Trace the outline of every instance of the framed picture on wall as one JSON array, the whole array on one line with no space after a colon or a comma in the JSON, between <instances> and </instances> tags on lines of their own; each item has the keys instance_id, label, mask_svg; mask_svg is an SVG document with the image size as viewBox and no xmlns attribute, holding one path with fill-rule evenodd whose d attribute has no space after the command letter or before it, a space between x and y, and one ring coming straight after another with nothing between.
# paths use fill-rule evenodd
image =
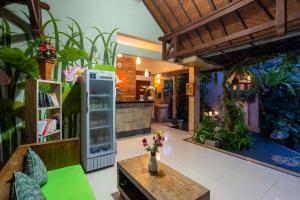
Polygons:
<instances>
[{"instance_id":1,"label":"framed picture on wall","mask_svg":"<svg viewBox=\"0 0 300 200\"><path fill-rule=\"evenodd\" d=\"M186 95L189 96L194 96L194 83L186 83Z\"/></svg>"}]
</instances>

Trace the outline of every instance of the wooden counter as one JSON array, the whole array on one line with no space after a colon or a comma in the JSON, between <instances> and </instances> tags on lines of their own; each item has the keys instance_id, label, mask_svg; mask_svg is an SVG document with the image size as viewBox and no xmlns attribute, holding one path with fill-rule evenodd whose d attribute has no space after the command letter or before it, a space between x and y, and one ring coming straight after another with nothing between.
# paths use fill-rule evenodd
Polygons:
<instances>
[{"instance_id":1,"label":"wooden counter","mask_svg":"<svg viewBox=\"0 0 300 200\"><path fill-rule=\"evenodd\" d=\"M116 106L116 138L120 138L127 137L135 135L151 133L151 119L154 102L155 101L117 101Z\"/></svg>"}]
</instances>

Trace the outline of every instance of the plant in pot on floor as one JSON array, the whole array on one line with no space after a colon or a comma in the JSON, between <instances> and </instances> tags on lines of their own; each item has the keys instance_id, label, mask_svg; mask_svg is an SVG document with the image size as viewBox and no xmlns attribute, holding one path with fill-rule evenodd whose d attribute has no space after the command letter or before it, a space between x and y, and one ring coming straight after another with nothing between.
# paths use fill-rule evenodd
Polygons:
<instances>
[{"instance_id":1,"label":"plant in pot on floor","mask_svg":"<svg viewBox=\"0 0 300 200\"><path fill-rule=\"evenodd\" d=\"M153 138L153 143L152 147L149 145L147 140L145 137L142 141L143 145L144 146L146 151L150 152L151 156L148 165L148 169L150 173L154 175L157 174L158 168L156 157L157 153L159 153L159 147L161 147L163 146L163 142L165 139L163 136L163 132L160 130L155 130Z\"/></svg>"},{"instance_id":2,"label":"plant in pot on floor","mask_svg":"<svg viewBox=\"0 0 300 200\"><path fill-rule=\"evenodd\" d=\"M211 146L216 147L218 147L219 135L216 124L212 118L208 116L205 116L202 121L203 122L199 123L198 127L194 132L194 138L197 142Z\"/></svg>"},{"instance_id":3,"label":"plant in pot on floor","mask_svg":"<svg viewBox=\"0 0 300 200\"><path fill-rule=\"evenodd\" d=\"M34 47L33 49L34 53L39 65L39 74L42 79L48 80L52 80L52 77L53 67L56 61L57 57L56 49L54 48L50 42L42 38L38 39L36 39L33 45Z\"/></svg>"}]
</instances>

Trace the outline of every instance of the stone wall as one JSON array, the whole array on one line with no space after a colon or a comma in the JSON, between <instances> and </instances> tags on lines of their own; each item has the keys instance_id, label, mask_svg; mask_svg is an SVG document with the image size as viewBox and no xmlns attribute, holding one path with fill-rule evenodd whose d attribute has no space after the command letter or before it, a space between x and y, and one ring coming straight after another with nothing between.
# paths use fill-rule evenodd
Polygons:
<instances>
[{"instance_id":1,"label":"stone wall","mask_svg":"<svg viewBox=\"0 0 300 200\"><path fill-rule=\"evenodd\" d=\"M146 133L150 133L149 130L151 130L151 116L153 107L153 103L151 102L143 103L145 102L133 102L129 103L127 102L125 103L117 103L116 110L116 132L117 138Z\"/></svg>"}]
</instances>

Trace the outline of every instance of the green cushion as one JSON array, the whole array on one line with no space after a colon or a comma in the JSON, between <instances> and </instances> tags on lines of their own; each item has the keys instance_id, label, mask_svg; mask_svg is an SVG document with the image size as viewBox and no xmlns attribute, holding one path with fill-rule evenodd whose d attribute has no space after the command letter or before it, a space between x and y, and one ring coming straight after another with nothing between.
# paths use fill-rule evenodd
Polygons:
<instances>
[{"instance_id":1,"label":"green cushion","mask_svg":"<svg viewBox=\"0 0 300 200\"><path fill-rule=\"evenodd\" d=\"M94 200L95 198L81 165L75 165L53 170L48 172L48 180L47 184L42 187L42 190L47 200Z\"/></svg>"},{"instance_id":2,"label":"green cushion","mask_svg":"<svg viewBox=\"0 0 300 200\"><path fill-rule=\"evenodd\" d=\"M39 156L30 148L28 148L28 151L26 155L25 166L25 173L34 180L38 184L41 186L42 186L47 183L48 177L47 169L46 168L43 162Z\"/></svg>"},{"instance_id":3,"label":"green cushion","mask_svg":"<svg viewBox=\"0 0 300 200\"><path fill-rule=\"evenodd\" d=\"M45 200L45 198L42 192L40 187L35 181L25 174L21 172L14 172L13 180L10 197L11 200Z\"/></svg>"}]
</instances>

